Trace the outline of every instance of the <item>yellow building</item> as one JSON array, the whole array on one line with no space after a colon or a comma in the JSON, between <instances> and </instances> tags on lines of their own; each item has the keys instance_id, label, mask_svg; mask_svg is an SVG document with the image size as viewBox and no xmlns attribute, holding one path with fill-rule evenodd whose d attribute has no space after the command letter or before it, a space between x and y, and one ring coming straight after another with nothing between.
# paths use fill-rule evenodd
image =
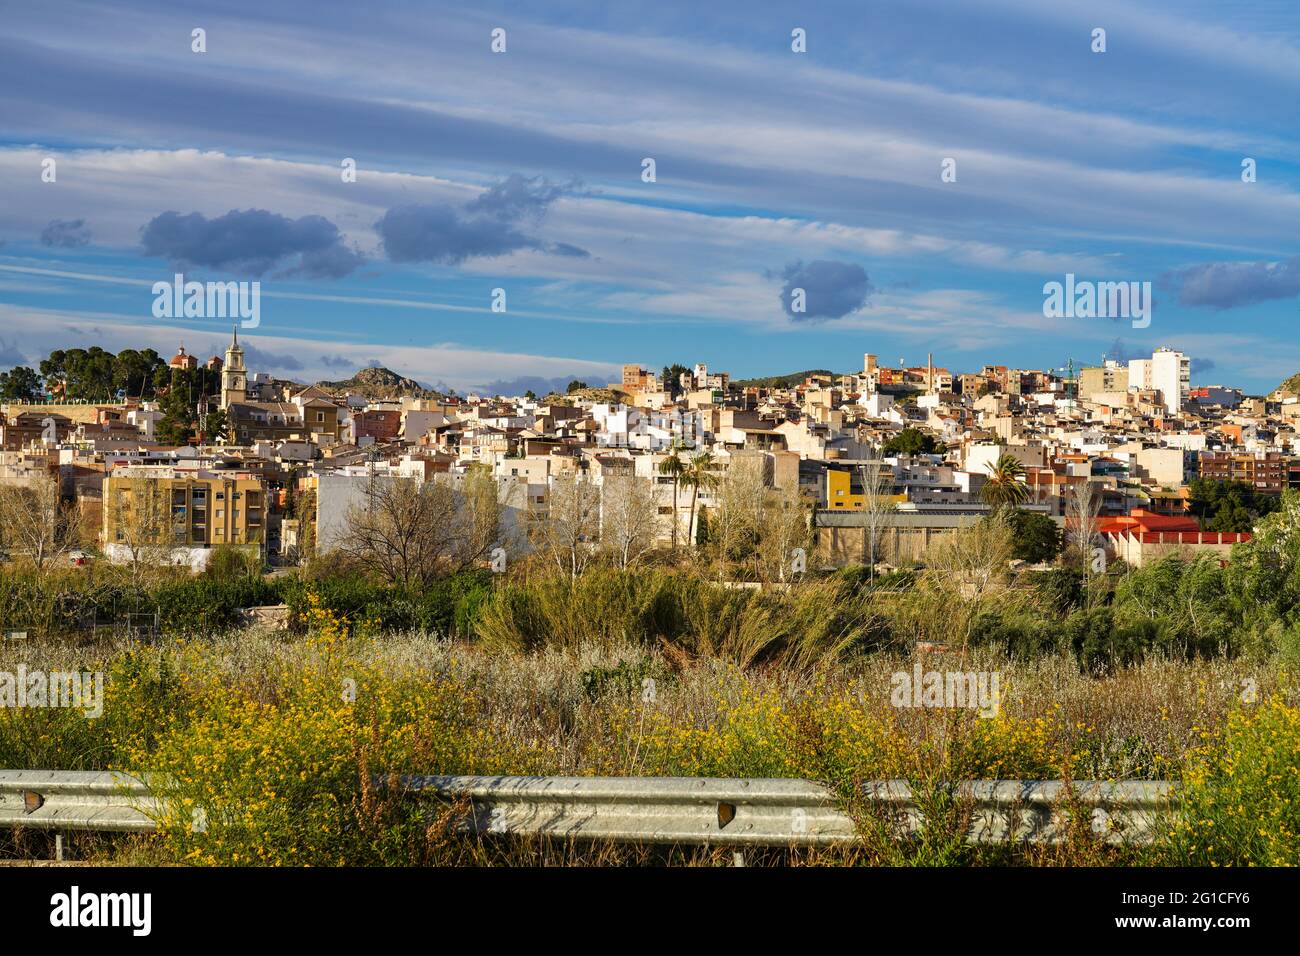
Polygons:
<instances>
[{"instance_id":1,"label":"yellow building","mask_svg":"<svg viewBox=\"0 0 1300 956\"><path fill-rule=\"evenodd\" d=\"M125 468L104 479L103 540L106 549L142 544L193 549L223 545L260 546L265 540L267 502L262 480L245 476L179 475L170 469L153 472L147 468ZM141 501L145 495L152 496L152 502Z\"/></svg>"},{"instance_id":2,"label":"yellow building","mask_svg":"<svg viewBox=\"0 0 1300 956\"><path fill-rule=\"evenodd\" d=\"M826 473L827 497L826 507L831 510L862 510L865 504L865 495L852 491L852 473L846 470L828 469Z\"/></svg>"},{"instance_id":3,"label":"yellow building","mask_svg":"<svg viewBox=\"0 0 1300 956\"><path fill-rule=\"evenodd\" d=\"M838 468L827 468L826 473L826 498L825 509L836 511L862 511L866 504L866 498L859 483L855 488L854 481L856 476L855 471ZM886 500L895 505L906 502L908 496L904 493L894 493L879 496L882 501Z\"/></svg>"}]
</instances>

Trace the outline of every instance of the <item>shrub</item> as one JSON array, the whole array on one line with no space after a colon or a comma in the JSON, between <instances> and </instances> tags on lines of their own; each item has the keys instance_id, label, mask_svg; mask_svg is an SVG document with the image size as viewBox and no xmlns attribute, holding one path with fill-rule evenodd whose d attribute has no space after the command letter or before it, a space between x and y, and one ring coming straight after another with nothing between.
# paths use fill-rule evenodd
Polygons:
<instances>
[{"instance_id":1,"label":"shrub","mask_svg":"<svg viewBox=\"0 0 1300 956\"><path fill-rule=\"evenodd\" d=\"M1184 866L1300 866L1300 709L1275 696L1254 706L1231 713L1224 728L1201 730L1203 745L1191 752L1182 780L1181 799L1178 812L1164 839L1163 854L1167 861Z\"/></svg>"}]
</instances>

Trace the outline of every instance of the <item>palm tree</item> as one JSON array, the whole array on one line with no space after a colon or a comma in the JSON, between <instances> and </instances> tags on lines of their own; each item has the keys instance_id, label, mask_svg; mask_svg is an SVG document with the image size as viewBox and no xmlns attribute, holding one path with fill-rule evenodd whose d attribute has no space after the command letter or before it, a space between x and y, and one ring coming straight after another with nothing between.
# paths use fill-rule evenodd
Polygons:
<instances>
[{"instance_id":1,"label":"palm tree","mask_svg":"<svg viewBox=\"0 0 1300 956\"><path fill-rule=\"evenodd\" d=\"M713 488L717 483L717 477L711 470L716 461L712 453L704 452L692 457L686 465L680 480L684 484L692 488L692 495L688 525L688 532L693 542L695 533L694 525L696 506L700 488Z\"/></svg>"},{"instance_id":2,"label":"palm tree","mask_svg":"<svg viewBox=\"0 0 1300 956\"><path fill-rule=\"evenodd\" d=\"M673 486L672 548L676 551L678 534L678 493L679 483L685 474L687 466L678 453L679 447L675 440L671 445L670 453L659 465L659 474L671 478Z\"/></svg>"},{"instance_id":3,"label":"palm tree","mask_svg":"<svg viewBox=\"0 0 1300 956\"><path fill-rule=\"evenodd\" d=\"M1021 480L1024 475L1024 466L1013 455L1004 454L988 467L990 475L981 492L983 499L996 510L1006 506L1018 506L1028 499L1028 489Z\"/></svg>"}]
</instances>

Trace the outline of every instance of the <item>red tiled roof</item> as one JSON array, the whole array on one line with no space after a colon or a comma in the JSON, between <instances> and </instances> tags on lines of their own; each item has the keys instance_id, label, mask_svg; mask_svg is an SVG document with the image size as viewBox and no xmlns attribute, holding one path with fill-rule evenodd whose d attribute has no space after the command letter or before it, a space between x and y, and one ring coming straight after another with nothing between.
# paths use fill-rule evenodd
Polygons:
<instances>
[{"instance_id":1,"label":"red tiled roof","mask_svg":"<svg viewBox=\"0 0 1300 956\"><path fill-rule=\"evenodd\" d=\"M1098 531L1103 534L1126 532L1142 533L1159 532L1199 532L1199 523L1192 517L1156 515L1143 509L1134 509L1129 515L1101 519L1098 523Z\"/></svg>"}]
</instances>

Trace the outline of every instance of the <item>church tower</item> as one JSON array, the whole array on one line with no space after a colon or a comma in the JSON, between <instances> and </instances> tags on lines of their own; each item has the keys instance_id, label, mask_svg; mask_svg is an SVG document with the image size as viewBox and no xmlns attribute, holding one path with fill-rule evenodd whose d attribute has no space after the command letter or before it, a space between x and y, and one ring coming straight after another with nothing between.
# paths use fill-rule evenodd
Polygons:
<instances>
[{"instance_id":1,"label":"church tower","mask_svg":"<svg viewBox=\"0 0 1300 956\"><path fill-rule=\"evenodd\" d=\"M222 383L220 407L225 411L233 403L246 401L247 373L244 362L244 352L237 342L237 326L232 332L232 343L225 353L225 360L222 370Z\"/></svg>"}]
</instances>

